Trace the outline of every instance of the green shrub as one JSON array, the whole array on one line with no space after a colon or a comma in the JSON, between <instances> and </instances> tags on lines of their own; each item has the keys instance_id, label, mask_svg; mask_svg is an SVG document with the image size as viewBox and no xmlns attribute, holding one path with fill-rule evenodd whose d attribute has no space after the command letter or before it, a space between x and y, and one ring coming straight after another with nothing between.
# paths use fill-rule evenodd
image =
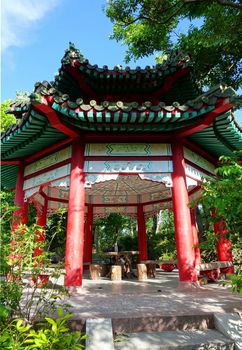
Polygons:
<instances>
[{"instance_id":1,"label":"green shrub","mask_svg":"<svg viewBox=\"0 0 242 350\"><path fill-rule=\"evenodd\" d=\"M70 313L64 315L62 310L60 307L57 311L59 316L56 319L45 317L45 322L39 324L37 329L35 329L30 325L25 323L24 319L18 319L14 320L8 325L0 328L0 346L1 350L13 349L18 350L29 350L33 349L48 350L77 350L85 348L82 342L87 338L79 333L81 332L71 332L68 326L68 319L73 315Z\"/></svg>"}]
</instances>

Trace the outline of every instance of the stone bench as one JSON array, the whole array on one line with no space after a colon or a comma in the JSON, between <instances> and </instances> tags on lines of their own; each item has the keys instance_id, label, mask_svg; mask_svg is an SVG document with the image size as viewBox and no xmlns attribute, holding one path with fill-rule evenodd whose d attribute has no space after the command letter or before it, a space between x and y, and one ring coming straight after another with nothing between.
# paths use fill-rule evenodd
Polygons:
<instances>
[{"instance_id":1,"label":"stone bench","mask_svg":"<svg viewBox=\"0 0 242 350\"><path fill-rule=\"evenodd\" d=\"M233 263L230 261L215 261L217 262L204 263L197 265L196 264L196 269L199 274L199 275L200 278L204 278L204 276L210 281L214 282L221 276L221 272L225 274L231 271L231 268L233 268Z\"/></svg>"}]
</instances>

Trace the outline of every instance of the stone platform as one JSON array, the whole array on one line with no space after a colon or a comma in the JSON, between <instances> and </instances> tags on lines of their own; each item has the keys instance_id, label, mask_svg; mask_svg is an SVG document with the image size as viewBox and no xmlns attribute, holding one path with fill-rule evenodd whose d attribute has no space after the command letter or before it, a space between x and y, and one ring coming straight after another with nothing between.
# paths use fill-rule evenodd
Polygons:
<instances>
[{"instance_id":1,"label":"stone platform","mask_svg":"<svg viewBox=\"0 0 242 350\"><path fill-rule=\"evenodd\" d=\"M179 287L178 278L178 271L168 272L157 270L157 277L143 282L137 281L137 279L124 280L116 282L112 282L108 279L104 278L96 281L90 280L87 275L84 279L82 287L73 287L70 289L71 297L67 301L71 306L71 310L74 314L72 324L73 328L77 329L81 329L86 320L90 318L111 318L114 332L157 332L166 330L187 329L201 329L214 328L213 321L213 314L218 313L239 312L242 308L242 296L231 292L225 287L218 283L207 284L205 287L184 289Z\"/></svg>"}]
</instances>

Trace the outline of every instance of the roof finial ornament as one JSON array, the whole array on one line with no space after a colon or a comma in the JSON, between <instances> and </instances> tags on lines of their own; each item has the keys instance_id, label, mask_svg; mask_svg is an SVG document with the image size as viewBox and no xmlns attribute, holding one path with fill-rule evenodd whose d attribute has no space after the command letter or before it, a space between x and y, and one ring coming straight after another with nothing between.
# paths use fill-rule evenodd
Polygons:
<instances>
[{"instance_id":1,"label":"roof finial ornament","mask_svg":"<svg viewBox=\"0 0 242 350\"><path fill-rule=\"evenodd\" d=\"M77 50L75 46L75 44L70 41L69 42L69 50L73 50L76 51Z\"/></svg>"},{"instance_id":2,"label":"roof finial ornament","mask_svg":"<svg viewBox=\"0 0 242 350\"><path fill-rule=\"evenodd\" d=\"M77 60L81 62L85 61L85 57L81 54L79 49L76 48L74 43L70 42L69 43L69 48L65 50L65 54L62 60L62 63L65 64L70 64L71 60Z\"/></svg>"}]
</instances>

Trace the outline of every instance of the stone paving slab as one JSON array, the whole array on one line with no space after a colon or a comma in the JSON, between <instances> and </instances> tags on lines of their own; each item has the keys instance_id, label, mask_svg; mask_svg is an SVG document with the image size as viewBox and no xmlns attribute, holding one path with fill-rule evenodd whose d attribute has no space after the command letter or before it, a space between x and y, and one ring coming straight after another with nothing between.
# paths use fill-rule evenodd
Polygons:
<instances>
[{"instance_id":1,"label":"stone paving slab","mask_svg":"<svg viewBox=\"0 0 242 350\"><path fill-rule=\"evenodd\" d=\"M184 331L152 333L139 333L127 334L119 337L120 342L115 342L114 349L117 350L175 350L173 349L188 350L233 350L234 348L233 342L216 331L212 330L208 330L204 331Z\"/></svg>"}]
</instances>

